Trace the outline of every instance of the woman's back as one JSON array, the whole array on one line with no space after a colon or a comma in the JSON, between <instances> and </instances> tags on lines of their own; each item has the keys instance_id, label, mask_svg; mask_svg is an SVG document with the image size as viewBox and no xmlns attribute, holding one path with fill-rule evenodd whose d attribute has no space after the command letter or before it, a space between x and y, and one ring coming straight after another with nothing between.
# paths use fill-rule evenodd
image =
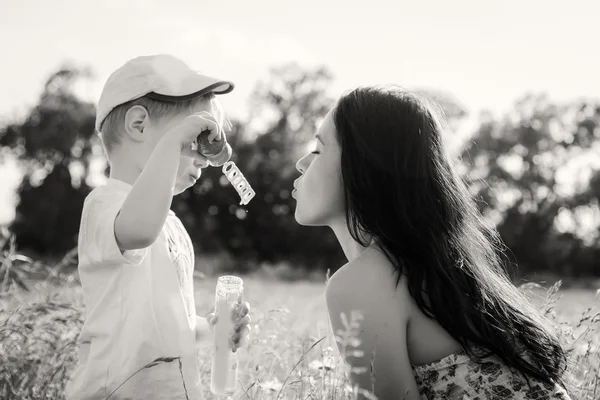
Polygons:
<instances>
[{"instance_id":1,"label":"woman's back","mask_svg":"<svg viewBox=\"0 0 600 400\"><path fill-rule=\"evenodd\" d=\"M408 355L421 398L428 399L461 399L465 396L470 399L479 398L484 399L527 399L531 398L550 399L568 399L566 392L557 385L552 385L530 378L530 386L521 374L512 372L499 358L492 356L483 359L483 364L479 364L468 356L457 341L438 323L424 314L416 304L408 292L405 280L401 278L397 288L391 278L394 271L391 264L382 252L374 244L357 258L344 266L333 275L328 284L327 291L330 310L342 310L347 302L346 294L352 294L364 302L364 310L376 310L380 315L376 318L365 318L369 321L387 321L385 326L361 325L361 341L377 335L380 343L394 343L398 336L396 329L405 329ZM375 354L395 354L393 349L378 347ZM381 364L377 367L387 369L401 361L388 359L389 366ZM397 321L406 320L405 326L398 327ZM397 317L405 314L405 319ZM330 316L333 322L338 319ZM364 343L368 349L371 344ZM334 330L342 328L334 326Z\"/></svg>"},{"instance_id":2,"label":"woman's back","mask_svg":"<svg viewBox=\"0 0 600 400\"><path fill-rule=\"evenodd\" d=\"M376 309L383 314L381 320L391 321L395 319L398 314L405 313L407 318L406 332L409 358L413 365L424 364L439 360L462 349L459 343L452 338L436 321L427 317L421 312L408 292L405 279L401 279L397 287L392 279L394 271L391 265L383 253L373 245L365 251L356 259L348 263L334 274L328 285L344 284L344 290L355 293L360 292L369 293L363 300L371 302L379 303ZM393 298L393 303L382 305L381 301L386 298Z\"/></svg>"}]
</instances>

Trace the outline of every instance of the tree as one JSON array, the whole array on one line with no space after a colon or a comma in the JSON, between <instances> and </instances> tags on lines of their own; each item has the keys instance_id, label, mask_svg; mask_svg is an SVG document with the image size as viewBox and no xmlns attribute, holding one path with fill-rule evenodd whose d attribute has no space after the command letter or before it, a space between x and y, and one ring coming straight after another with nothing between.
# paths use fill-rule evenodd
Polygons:
<instances>
[{"instance_id":1,"label":"tree","mask_svg":"<svg viewBox=\"0 0 600 400\"><path fill-rule=\"evenodd\" d=\"M598 135L598 116L583 119L581 112L589 107L580 104L558 105L551 103L545 95L537 96L527 95L517 102L514 111L500 120L485 116L470 145L465 148L461 157L470 167L465 169L465 177L472 193L478 198L481 211L498 223L497 227L504 241L521 267L530 271L549 268L562 273L574 273L574 269L566 271L564 265L574 265L566 261L576 252L559 253L555 249L569 247L575 249L581 249L581 240L574 244L574 235L561 235L556 231L555 222L559 212L565 208L572 208L577 203L588 203L593 196L594 181L584 195L575 196L579 202L559 192L557 178L559 170L573 157L590 150Z\"/></svg>"},{"instance_id":2,"label":"tree","mask_svg":"<svg viewBox=\"0 0 600 400\"><path fill-rule=\"evenodd\" d=\"M335 267L342 264L343 255L332 232L327 228L309 228L298 225L294 218L295 201L289 196L293 181L300 175L294 166L311 141L319 123L335 102L327 93L333 76L326 68L305 69L296 64L286 64L272 70L268 80L258 83L253 93L250 117L247 121L233 121L233 129L226 135L234 150L233 159L257 194L248 206L239 207L239 197L218 168L207 168L197 185L174 199L173 208L186 226L199 253L226 252L235 259L237 270L252 269L260 262L286 261L315 268ZM597 209L600 201L600 167L579 184L574 194L559 192L559 173L569 161L589 153L600 155L600 105L589 102L561 105L551 103L546 96L530 96L520 99L512 112L499 119L484 115L476 132L461 156L463 163L462 173L482 212L493 220L512 254L524 271L548 270L571 275L597 274L600 254L598 241L582 238L577 232L557 229L557 222L564 213L576 214L582 209ZM86 182L92 162L101 150L94 128L95 111L93 104L80 100L73 92L74 83L92 76L88 70L64 66L50 76L36 105L24 120L0 128L0 146L10 148L19 158L25 173L19 192L17 216L10 228L16 235L19 247L47 255L61 255L75 246L84 198L92 190ZM466 112L455 99L442 92L420 90L422 94L441 105L447 117L456 121Z\"/></svg>"},{"instance_id":3,"label":"tree","mask_svg":"<svg viewBox=\"0 0 600 400\"><path fill-rule=\"evenodd\" d=\"M49 77L37 104L22 122L9 124L0 130L0 146L8 146L18 155L25 172L23 181L18 190L20 199L16 211L16 217L10 228L16 235L19 246L47 255L63 253L75 246L84 198L91 189L84 180L88 175L94 147L98 145L98 141L94 134L95 110L93 104L80 100L73 92L74 84L81 79L89 79L92 73L87 69L80 69L70 66L63 66Z\"/></svg>"}]
</instances>

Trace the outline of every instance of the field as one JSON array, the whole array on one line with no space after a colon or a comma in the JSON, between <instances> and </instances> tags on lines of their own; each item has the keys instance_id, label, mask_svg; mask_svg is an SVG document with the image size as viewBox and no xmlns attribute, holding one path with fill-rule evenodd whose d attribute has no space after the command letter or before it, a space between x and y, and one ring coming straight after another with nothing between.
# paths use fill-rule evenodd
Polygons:
<instances>
[{"instance_id":1,"label":"field","mask_svg":"<svg viewBox=\"0 0 600 400\"><path fill-rule=\"evenodd\" d=\"M244 277L246 299L252 306L252 333L248 348L240 351L240 391L234 399L352 399L352 391L330 334L323 294L325 282L287 282L255 277ZM82 300L80 288L77 282L66 282L59 283L36 283L29 294L15 289L0 300L0 399L61 399L63 387L75 362L75 343L81 323ZM600 336L596 328L599 317L594 317L600 301L594 290L559 290L553 297L551 316L572 329L571 343L573 343L577 394L573 399L600 399ZM199 316L207 312L213 299L215 278L196 280L196 299ZM207 352L203 362L205 388L209 387L210 365ZM540 304L545 303L546 290L533 288L532 293ZM207 390L206 399L214 398Z\"/></svg>"}]
</instances>

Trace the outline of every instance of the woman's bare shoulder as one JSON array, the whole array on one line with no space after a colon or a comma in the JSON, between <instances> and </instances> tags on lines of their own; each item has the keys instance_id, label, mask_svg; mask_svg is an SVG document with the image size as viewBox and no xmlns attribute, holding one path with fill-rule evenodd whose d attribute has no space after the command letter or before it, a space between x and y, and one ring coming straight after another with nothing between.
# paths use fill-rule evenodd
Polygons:
<instances>
[{"instance_id":1,"label":"woman's bare shoulder","mask_svg":"<svg viewBox=\"0 0 600 400\"><path fill-rule=\"evenodd\" d=\"M371 247L364 251L360 256L346 264L333 274L327 284L326 295L331 300L339 299L340 301L349 296L364 304L368 308L375 307L381 310L388 308L397 315L402 315L403 310L407 312L412 301L408 292L405 279L401 276L397 286L396 283L398 275L395 271L392 264L378 248Z\"/></svg>"}]
</instances>

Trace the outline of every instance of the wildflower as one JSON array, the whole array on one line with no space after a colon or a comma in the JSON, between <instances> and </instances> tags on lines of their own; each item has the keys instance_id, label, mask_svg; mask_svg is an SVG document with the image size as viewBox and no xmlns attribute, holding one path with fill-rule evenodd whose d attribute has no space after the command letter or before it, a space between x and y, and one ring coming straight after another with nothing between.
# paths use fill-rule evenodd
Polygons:
<instances>
[{"instance_id":1,"label":"wildflower","mask_svg":"<svg viewBox=\"0 0 600 400\"><path fill-rule=\"evenodd\" d=\"M275 392L281 390L282 386L282 383L276 378L272 379L264 382L260 384L261 388L266 391L273 391Z\"/></svg>"},{"instance_id":2,"label":"wildflower","mask_svg":"<svg viewBox=\"0 0 600 400\"><path fill-rule=\"evenodd\" d=\"M333 370L335 365L335 363L332 357L324 357L323 360L314 360L309 363L309 368L314 370L318 370L322 369L327 370Z\"/></svg>"}]
</instances>

